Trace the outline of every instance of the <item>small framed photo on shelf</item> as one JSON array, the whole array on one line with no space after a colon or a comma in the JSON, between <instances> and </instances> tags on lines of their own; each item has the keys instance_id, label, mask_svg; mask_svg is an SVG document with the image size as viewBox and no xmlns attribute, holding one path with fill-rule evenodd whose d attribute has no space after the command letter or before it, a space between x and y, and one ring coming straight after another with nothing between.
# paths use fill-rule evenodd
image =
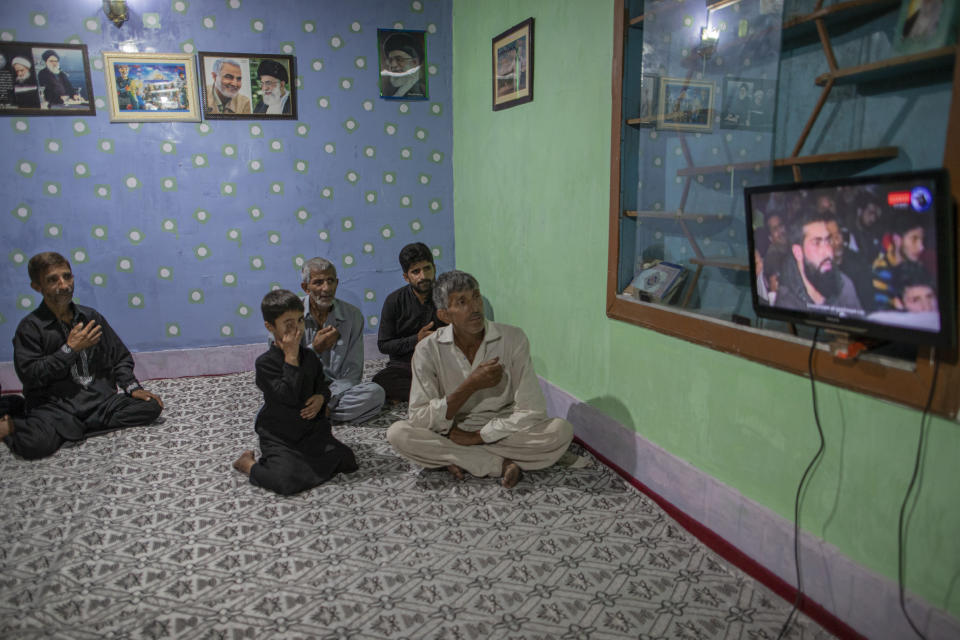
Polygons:
<instances>
[{"instance_id":1,"label":"small framed photo on shelf","mask_svg":"<svg viewBox=\"0 0 960 640\"><path fill-rule=\"evenodd\" d=\"M205 119L297 119L296 69L294 56L281 54L211 52L200 51L198 55L203 105L203 115Z\"/></svg>"},{"instance_id":2,"label":"small framed photo on shelf","mask_svg":"<svg viewBox=\"0 0 960 640\"><path fill-rule=\"evenodd\" d=\"M0 115L38 116L51 115L95 115L95 110L87 49L86 45L26 42L1 42L0 47Z\"/></svg>"},{"instance_id":3,"label":"small framed photo on shelf","mask_svg":"<svg viewBox=\"0 0 960 640\"><path fill-rule=\"evenodd\" d=\"M529 102L533 100L534 62L534 18L531 17L498 35L492 39L492 107L494 111L505 109Z\"/></svg>"},{"instance_id":4,"label":"small framed photo on shelf","mask_svg":"<svg viewBox=\"0 0 960 640\"><path fill-rule=\"evenodd\" d=\"M709 81L701 81L678 78L661 77L660 82L657 115L657 128L679 131L711 131L713 127L713 111L714 83Z\"/></svg>"},{"instance_id":5,"label":"small framed photo on shelf","mask_svg":"<svg viewBox=\"0 0 960 640\"><path fill-rule=\"evenodd\" d=\"M765 79L727 78L723 80L723 100L720 121L720 129L736 129L756 131L772 131L775 113L776 95L776 86L774 81Z\"/></svg>"},{"instance_id":6,"label":"small framed photo on shelf","mask_svg":"<svg viewBox=\"0 0 960 640\"><path fill-rule=\"evenodd\" d=\"M957 0L903 0L894 34L894 50L900 54L920 53L956 43L957 18L959 10Z\"/></svg>"},{"instance_id":7,"label":"small framed photo on shelf","mask_svg":"<svg viewBox=\"0 0 960 640\"><path fill-rule=\"evenodd\" d=\"M190 54L104 52L104 69L111 122L147 122L176 121L195 122L200 120L200 107L197 95L197 83L194 57Z\"/></svg>"},{"instance_id":8,"label":"small framed photo on shelf","mask_svg":"<svg viewBox=\"0 0 960 640\"><path fill-rule=\"evenodd\" d=\"M377 29L380 71L380 97L389 100L427 100L429 96L427 71L425 31L388 29Z\"/></svg>"}]
</instances>

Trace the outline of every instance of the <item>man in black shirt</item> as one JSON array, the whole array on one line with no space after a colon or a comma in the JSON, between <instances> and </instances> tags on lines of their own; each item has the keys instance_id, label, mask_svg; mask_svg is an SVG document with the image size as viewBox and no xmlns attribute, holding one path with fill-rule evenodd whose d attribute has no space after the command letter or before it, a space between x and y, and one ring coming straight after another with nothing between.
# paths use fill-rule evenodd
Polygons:
<instances>
[{"instance_id":1,"label":"man in black shirt","mask_svg":"<svg viewBox=\"0 0 960 640\"><path fill-rule=\"evenodd\" d=\"M388 365L371 379L386 391L387 402L408 402L412 378L411 361L417 343L445 324L438 319L432 300L432 288L436 273L432 252L424 243L414 243L404 246L400 253L399 258L404 280L409 284L392 292L385 300L380 318L378 345L380 352L389 356Z\"/></svg>"},{"instance_id":2,"label":"man in black shirt","mask_svg":"<svg viewBox=\"0 0 960 640\"><path fill-rule=\"evenodd\" d=\"M94 309L73 303L74 282L70 263L61 254L47 252L34 255L27 264L32 287L43 295L43 302L19 324L14 339L14 367L22 383L26 404L25 416L0 416L0 436L15 454L30 459L45 457L57 451L65 441L77 441L115 429L150 424L160 415L163 405L160 398L142 388L133 373L134 363L131 354L103 317ZM124 393L118 393L118 384Z\"/></svg>"}]
</instances>

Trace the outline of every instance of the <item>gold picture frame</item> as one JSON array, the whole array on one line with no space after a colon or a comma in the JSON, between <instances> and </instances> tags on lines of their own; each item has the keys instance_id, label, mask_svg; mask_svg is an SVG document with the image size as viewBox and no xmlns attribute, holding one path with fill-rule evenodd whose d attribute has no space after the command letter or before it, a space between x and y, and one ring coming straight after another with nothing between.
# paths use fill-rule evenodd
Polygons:
<instances>
[{"instance_id":1,"label":"gold picture frame","mask_svg":"<svg viewBox=\"0 0 960 640\"><path fill-rule=\"evenodd\" d=\"M200 103L197 88L196 64L193 54L128 53L122 52L103 52L104 69L111 122L164 122L171 121L200 122Z\"/></svg>"},{"instance_id":2,"label":"gold picture frame","mask_svg":"<svg viewBox=\"0 0 960 640\"><path fill-rule=\"evenodd\" d=\"M708 132L713 130L714 111L713 106L715 86L713 82L677 78L661 77L660 82L657 116L657 128L666 130Z\"/></svg>"}]
</instances>

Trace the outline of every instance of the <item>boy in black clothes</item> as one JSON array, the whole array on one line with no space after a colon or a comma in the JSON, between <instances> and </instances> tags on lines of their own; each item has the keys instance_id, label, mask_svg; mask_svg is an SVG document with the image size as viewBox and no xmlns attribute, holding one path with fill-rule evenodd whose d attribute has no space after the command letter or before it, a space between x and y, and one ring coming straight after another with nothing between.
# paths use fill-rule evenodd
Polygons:
<instances>
[{"instance_id":1,"label":"boy in black clothes","mask_svg":"<svg viewBox=\"0 0 960 640\"><path fill-rule=\"evenodd\" d=\"M313 351L300 347L304 328L304 307L300 298L288 290L274 290L265 296L261 305L265 325L275 339L267 352L258 357L255 367L257 387L264 393L264 404L256 417L255 430L260 439L261 459L257 461L253 450L246 450L233 464L234 468L249 476L251 483L283 495L291 495L314 487L327 481L337 473L349 473L359 469L352 450L333 437L326 407L329 391L320 361Z\"/></svg>"}]
</instances>

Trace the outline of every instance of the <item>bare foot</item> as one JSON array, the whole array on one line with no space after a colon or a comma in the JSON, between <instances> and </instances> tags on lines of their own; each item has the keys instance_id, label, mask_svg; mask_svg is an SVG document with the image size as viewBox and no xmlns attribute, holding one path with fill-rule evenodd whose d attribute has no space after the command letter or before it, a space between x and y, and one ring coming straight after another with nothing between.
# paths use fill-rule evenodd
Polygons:
<instances>
[{"instance_id":1,"label":"bare foot","mask_svg":"<svg viewBox=\"0 0 960 640\"><path fill-rule=\"evenodd\" d=\"M254 450L246 450L241 455L233 464L233 467L248 476L252 467L256 462Z\"/></svg>"},{"instance_id":2,"label":"bare foot","mask_svg":"<svg viewBox=\"0 0 960 640\"><path fill-rule=\"evenodd\" d=\"M456 465L452 464L447 466L447 471L454 476L457 481L464 481L464 474L461 468Z\"/></svg>"},{"instance_id":3,"label":"bare foot","mask_svg":"<svg viewBox=\"0 0 960 640\"><path fill-rule=\"evenodd\" d=\"M4 415L0 420L0 440L12 434L14 430L14 426L13 419L8 415Z\"/></svg>"},{"instance_id":4,"label":"bare foot","mask_svg":"<svg viewBox=\"0 0 960 640\"><path fill-rule=\"evenodd\" d=\"M522 473L520 467L515 462L505 459L502 468L502 473L501 484L503 488L510 489L514 487L520 480Z\"/></svg>"}]
</instances>

